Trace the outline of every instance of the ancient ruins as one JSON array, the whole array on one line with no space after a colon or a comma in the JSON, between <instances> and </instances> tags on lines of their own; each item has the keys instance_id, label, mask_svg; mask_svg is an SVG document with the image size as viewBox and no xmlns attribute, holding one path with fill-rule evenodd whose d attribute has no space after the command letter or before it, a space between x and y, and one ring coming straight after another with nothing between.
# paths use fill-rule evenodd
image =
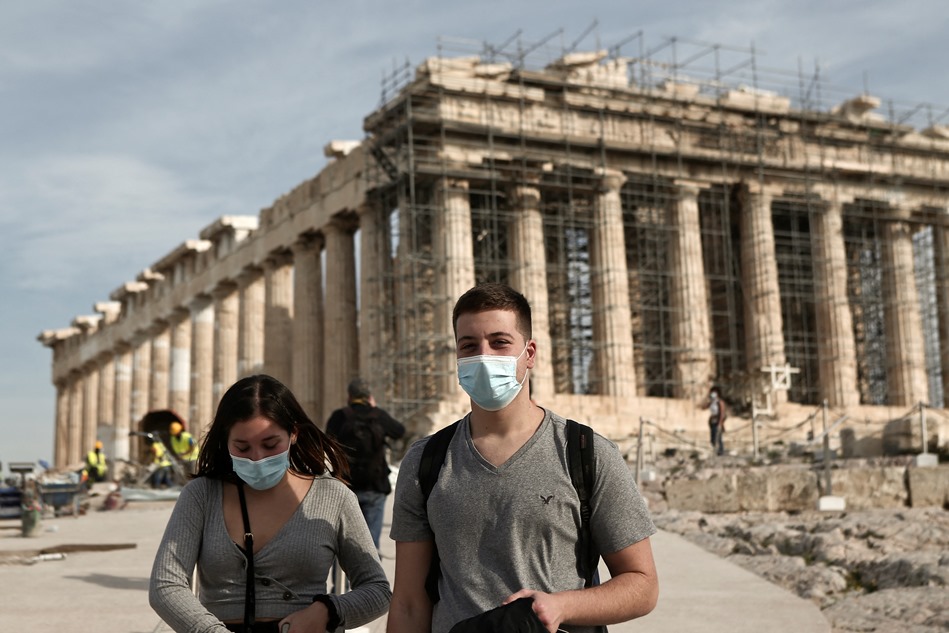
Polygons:
<instances>
[{"instance_id":1,"label":"ancient ruins","mask_svg":"<svg viewBox=\"0 0 949 633\"><path fill-rule=\"evenodd\" d=\"M753 51L669 39L649 51L638 36L612 48L587 52L511 43L472 50L457 42L416 67L396 67L383 81L381 106L364 119L364 139L326 144L327 167L255 215L221 217L137 274L65 328L45 331L38 338L52 350L56 403L55 462L59 466L77 462L97 437L117 459L135 454L129 433L149 410L171 408L183 415L197 434L208 425L221 392L242 375L264 371L288 383L318 424L344 401L346 383L358 374L368 378L383 405L420 435L451 422L466 411L467 401L457 382L450 311L457 296L481 280L507 281L531 299L540 363L529 380L537 403L570 415L616 440L638 435L641 417L655 446L707 446L705 396L711 384L720 384L731 405L727 439L730 449L749 451L776 441L814 443L826 432L843 455L942 450L947 443L945 397L949 378L949 128L934 107L889 105L869 94L837 94L815 72L784 73L763 68Z\"/></svg>"}]
</instances>

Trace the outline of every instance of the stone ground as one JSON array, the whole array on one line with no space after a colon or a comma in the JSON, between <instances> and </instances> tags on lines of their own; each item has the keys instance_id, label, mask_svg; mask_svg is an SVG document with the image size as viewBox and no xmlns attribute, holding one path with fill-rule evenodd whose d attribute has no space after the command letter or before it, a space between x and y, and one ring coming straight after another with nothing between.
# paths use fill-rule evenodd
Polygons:
<instances>
[{"instance_id":1,"label":"stone ground","mask_svg":"<svg viewBox=\"0 0 949 633\"><path fill-rule=\"evenodd\" d=\"M674 472L681 476L703 477L701 462L680 458L655 465L659 480L641 484L658 527L681 535L705 549L743 567L781 587L816 603L837 633L875 632L880 633L945 633L949 628L949 510L937 507L825 512L731 513L715 514L669 509L662 493L662 472ZM732 467L740 464L733 458Z\"/></svg>"}]
</instances>

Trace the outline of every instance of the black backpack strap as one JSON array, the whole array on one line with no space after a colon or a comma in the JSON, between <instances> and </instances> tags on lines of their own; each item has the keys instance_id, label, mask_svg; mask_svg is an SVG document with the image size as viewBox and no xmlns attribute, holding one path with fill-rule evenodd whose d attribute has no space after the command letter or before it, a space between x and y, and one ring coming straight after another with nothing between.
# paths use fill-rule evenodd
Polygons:
<instances>
[{"instance_id":1,"label":"black backpack strap","mask_svg":"<svg viewBox=\"0 0 949 633\"><path fill-rule=\"evenodd\" d=\"M423 495L423 501L426 506L446 457L449 445L461 421L460 420L440 430L431 436L423 449L419 464L418 475L419 484ZM433 604L439 600L438 585L440 574L440 560L437 549L433 544L432 558L429 571L425 583L425 587Z\"/></svg>"},{"instance_id":2,"label":"black backpack strap","mask_svg":"<svg viewBox=\"0 0 949 633\"><path fill-rule=\"evenodd\" d=\"M594 586L599 557L593 546L590 524L592 509L591 503L595 478L594 445L594 433L590 427L568 419L566 424L568 463L571 479L580 501L581 522L577 554L578 570L585 579L585 587Z\"/></svg>"}]
</instances>

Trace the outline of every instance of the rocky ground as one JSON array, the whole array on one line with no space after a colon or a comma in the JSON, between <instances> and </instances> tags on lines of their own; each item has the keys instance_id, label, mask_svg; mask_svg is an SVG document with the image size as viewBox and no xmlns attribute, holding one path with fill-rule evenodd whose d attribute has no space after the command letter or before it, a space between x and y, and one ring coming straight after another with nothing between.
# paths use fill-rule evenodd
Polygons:
<instances>
[{"instance_id":1,"label":"rocky ground","mask_svg":"<svg viewBox=\"0 0 949 633\"><path fill-rule=\"evenodd\" d=\"M883 633L932 633L949 631L949 510L940 507L844 512L756 513L716 514L680 511L668 508L662 493L662 471L680 473L701 470L701 465L677 463L657 467L661 480L642 483L643 494L648 498L657 526L684 536L709 551L726 558L784 588L818 604L836 633L870 632Z\"/></svg>"}]
</instances>

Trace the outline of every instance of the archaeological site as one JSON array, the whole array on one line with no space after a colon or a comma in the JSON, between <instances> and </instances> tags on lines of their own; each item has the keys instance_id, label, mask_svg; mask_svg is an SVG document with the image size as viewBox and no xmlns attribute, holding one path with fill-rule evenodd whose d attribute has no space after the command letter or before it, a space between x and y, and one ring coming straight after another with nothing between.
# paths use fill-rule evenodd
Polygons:
<instances>
[{"instance_id":1,"label":"archaeological site","mask_svg":"<svg viewBox=\"0 0 949 633\"><path fill-rule=\"evenodd\" d=\"M469 402L456 381L451 312L454 300L476 282L505 281L523 292L532 304L539 363L529 382L535 401L591 425L602 434L647 456L673 450L709 453L706 394L716 384L728 402L727 451L765 457L777 450L856 459L908 455L935 466L949 443L949 126L946 113L933 107L885 101L869 93L843 93L826 83L818 67L790 72L766 67L754 50L669 39L647 48L640 33L601 51L511 41L498 45L440 39L437 54L417 65L395 66L383 76L379 106L363 118L363 139L325 141L326 167L261 210L211 219L199 235L185 235L156 262L142 262L109 297L89 297L93 312L38 337L52 351L52 379L56 388L55 465L76 464L97 438L116 459L130 458L139 448L135 431L149 410L176 410L197 436L210 422L217 399L238 377L264 371L288 383L320 425L343 402L347 381L360 374L372 384L380 402L418 438L463 416Z\"/></svg>"}]
</instances>

